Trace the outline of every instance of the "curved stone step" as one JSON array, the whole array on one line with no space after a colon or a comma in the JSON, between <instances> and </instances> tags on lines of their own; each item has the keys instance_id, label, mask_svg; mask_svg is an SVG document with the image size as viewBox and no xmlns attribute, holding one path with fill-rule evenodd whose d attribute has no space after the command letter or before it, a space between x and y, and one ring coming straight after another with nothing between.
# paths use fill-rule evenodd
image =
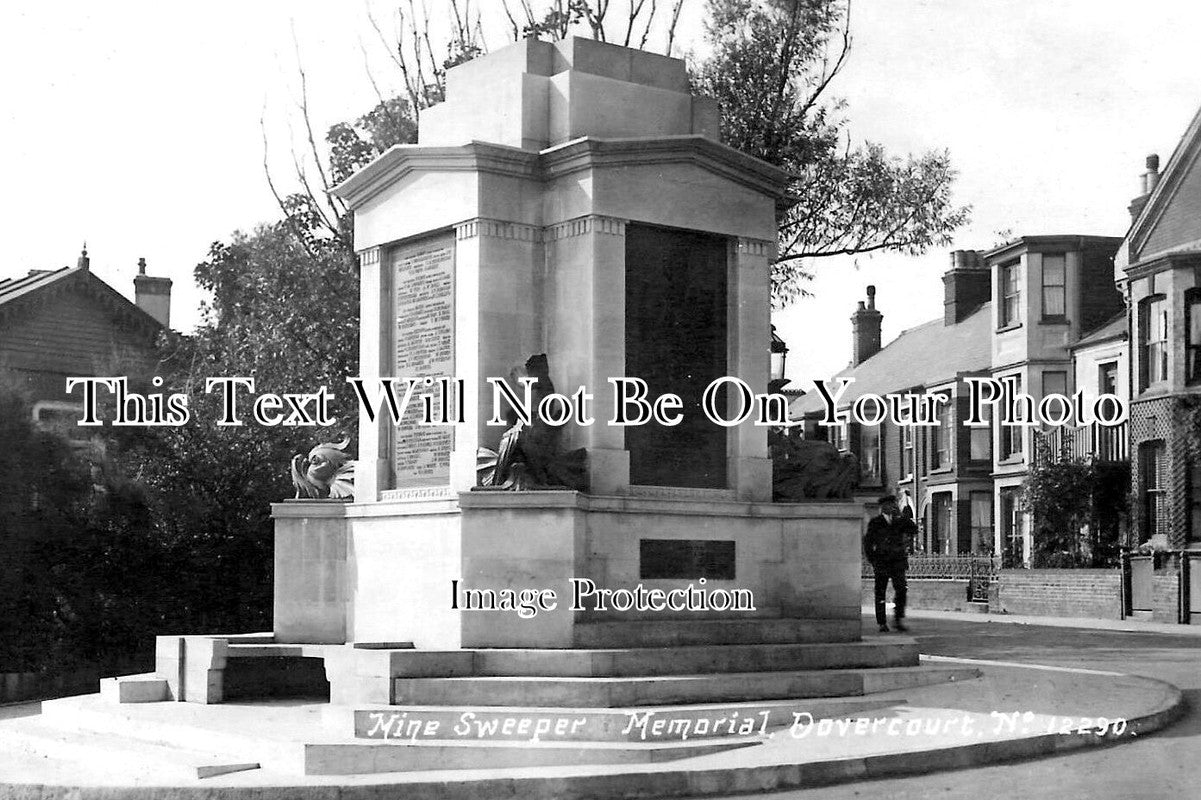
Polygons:
<instances>
[{"instance_id":1,"label":"curved stone step","mask_svg":"<svg viewBox=\"0 0 1201 800\"><path fill-rule=\"evenodd\" d=\"M860 619L809 619L786 617L753 617L744 619L721 619L689 620L683 625L680 620L657 619L653 620L614 620L587 622L576 625L573 633L575 646L580 648L659 647L710 645L850 642L860 639L862 624Z\"/></svg>"},{"instance_id":2,"label":"curved stone step","mask_svg":"<svg viewBox=\"0 0 1201 800\"><path fill-rule=\"evenodd\" d=\"M587 650L475 650L474 675L481 676L622 677L717 673L735 673L905 666L917 666L919 655L916 640L899 638L881 642L729 645Z\"/></svg>"},{"instance_id":3,"label":"curved stone step","mask_svg":"<svg viewBox=\"0 0 1201 800\"><path fill-rule=\"evenodd\" d=\"M978 677L975 669L918 666L897 668L668 675L649 677L511 677L398 678L393 681L392 704L575 707L613 708L617 707L779 699L851 696Z\"/></svg>"},{"instance_id":4,"label":"curved stone step","mask_svg":"<svg viewBox=\"0 0 1201 800\"><path fill-rule=\"evenodd\" d=\"M491 769L514 767L660 763L679 759L707 755L757 744L762 740L758 735L683 742L595 742L589 743L553 742L453 741L308 743L304 745L304 770L306 775L347 775L428 770Z\"/></svg>"},{"instance_id":5,"label":"curved stone step","mask_svg":"<svg viewBox=\"0 0 1201 800\"><path fill-rule=\"evenodd\" d=\"M451 651L398 650L355 653L355 672L360 675L417 678L485 676L622 677L686 674L907 666L917 666L919 653L914 639L898 637L883 641L809 644L762 644L610 649L486 649Z\"/></svg>"},{"instance_id":6,"label":"curved stone step","mask_svg":"<svg viewBox=\"0 0 1201 800\"><path fill-rule=\"evenodd\" d=\"M905 702L902 698L880 699L856 697L807 700L791 700L619 708L566 708L446 706L376 706L365 708L331 707L323 719L329 730L353 730L355 739L387 741L633 742L682 741L762 734L793 724L798 720L843 719L870 711L878 715Z\"/></svg>"}]
</instances>

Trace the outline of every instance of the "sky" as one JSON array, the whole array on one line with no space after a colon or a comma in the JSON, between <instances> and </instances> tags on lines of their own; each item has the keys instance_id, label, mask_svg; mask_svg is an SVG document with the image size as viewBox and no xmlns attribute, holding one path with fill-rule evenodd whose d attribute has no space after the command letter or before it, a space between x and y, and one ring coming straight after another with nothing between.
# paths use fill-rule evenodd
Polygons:
<instances>
[{"instance_id":1,"label":"sky","mask_svg":"<svg viewBox=\"0 0 1201 800\"><path fill-rule=\"evenodd\" d=\"M146 257L150 273L174 279L172 327L187 331L197 323L202 294L192 283L192 271L213 242L279 217L264 176L264 138L276 180L289 185L292 143L299 145L297 60L305 66L315 130L360 114L377 101L368 73L384 91L400 87L367 14L390 31L392 5L376 2L333 4L299 0L187 4L152 2L67 2L7 2L0 13L0 139L9 189L0 195L5 244L0 278L73 263L86 240L94 273L130 297L137 260ZM973 222L956 234L954 245L916 257L896 255L822 260L806 298L772 318L788 345L791 386L802 389L846 365L850 352L850 315L869 283L877 286L884 341L942 314L942 283L951 249L986 249L1011 236L1061 233L1123 235L1146 155L1157 151L1165 162L1201 101L1201 72L1196 67L1196 43L1201 40L1201 5L1171 0L855 0L852 57L831 92L844 100L852 142L878 141L897 155L947 149L957 170L956 200L973 208ZM506 41L499 0L475 0L482 4L486 41L494 50ZM703 0L687 0L678 41L698 48ZM449 0L426 0L436 28L446 24Z\"/></svg>"}]
</instances>

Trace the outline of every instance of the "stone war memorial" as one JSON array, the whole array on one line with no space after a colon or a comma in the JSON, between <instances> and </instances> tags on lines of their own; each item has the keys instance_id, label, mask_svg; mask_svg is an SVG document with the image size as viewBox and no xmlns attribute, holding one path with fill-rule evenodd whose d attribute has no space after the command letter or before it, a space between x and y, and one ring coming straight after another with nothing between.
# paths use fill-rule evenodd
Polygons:
<instances>
[{"instance_id":1,"label":"stone war memorial","mask_svg":"<svg viewBox=\"0 0 1201 800\"><path fill-rule=\"evenodd\" d=\"M354 234L361 270L360 376L365 397L355 439L354 498L280 501L272 510L275 522L274 630L264 633L163 632L153 674L106 679L99 695L45 702L41 717L1 735L19 738L31 759L5 785L39 784L45 796L661 797L772 790L1046 753L1127 733L1104 730L1092 739L984 729L968 747L948 720L987 719L993 710L1100 714L1080 678L1047 683L1026 672L961 662L921 663L913 638L860 635L860 544L864 505L851 501L774 502L767 427L752 422L721 426L702 411L730 411L741 402L732 380L710 397L714 381L738 379L754 393L767 392L771 269L779 207L789 175L720 143L717 106L691 94L683 61L584 39L523 41L449 70L446 102L423 113L417 145L395 146L334 190L354 211ZM1131 719L1131 731L1163 725L1180 703L1169 686L1150 702L1129 683L1108 679L1109 716ZM638 377L649 400L671 393L680 398L678 424L611 424L622 416L613 380ZM560 424L521 420L504 393L590 398ZM936 721L934 735L810 735L817 723ZM381 381L418 381L395 422L383 399ZM341 464L341 443L312 451ZM47 764L70 763L69 777L46 776ZM553 415L572 403L540 404ZM426 405L440 424L422 424Z\"/></svg>"}]
</instances>

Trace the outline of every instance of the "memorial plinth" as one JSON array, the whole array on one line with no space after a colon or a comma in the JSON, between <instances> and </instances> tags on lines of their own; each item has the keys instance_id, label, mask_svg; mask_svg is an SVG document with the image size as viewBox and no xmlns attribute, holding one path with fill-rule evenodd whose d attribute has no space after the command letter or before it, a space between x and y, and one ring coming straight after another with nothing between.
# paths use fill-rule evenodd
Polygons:
<instances>
[{"instance_id":1,"label":"memorial plinth","mask_svg":"<svg viewBox=\"0 0 1201 800\"><path fill-rule=\"evenodd\" d=\"M353 209L361 275L361 376L370 386L382 379L426 378L401 422L360 413L355 503L276 505L276 641L331 643L412 642L417 648L578 647L588 623L651 618L684 626L697 619L798 618L857 620L860 518L851 504L773 504L765 426L720 427L701 414L702 392L716 378L735 376L758 393L767 389L771 263L775 248L775 213L788 177L782 171L720 143L718 112L711 100L690 95L684 62L586 39L552 43L527 40L448 71L447 102L421 113L419 144L395 146L334 190ZM594 424L562 427L563 448L585 451L586 491L478 491L477 457L481 447L496 450L506 426L489 425L495 406L489 380L545 352L556 391L569 395L581 387L593 395ZM754 609L568 609L579 579L603 589L670 593L702 581L707 591L750 591ZM618 427L609 379L642 377L654 397L670 391L683 399L683 423ZM553 590L557 609L531 615L457 608L457 587L481 590ZM463 389L447 406L463 412L454 425L417 425L420 393L452 385Z\"/></svg>"}]
</instances>

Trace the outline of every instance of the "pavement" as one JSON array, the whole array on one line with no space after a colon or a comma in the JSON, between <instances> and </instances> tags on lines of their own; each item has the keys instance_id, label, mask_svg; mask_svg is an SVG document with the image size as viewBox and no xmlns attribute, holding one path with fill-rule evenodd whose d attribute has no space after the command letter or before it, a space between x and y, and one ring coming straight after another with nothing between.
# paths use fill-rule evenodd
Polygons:
<instances>
[{"instance_id":1,"label":"pavement","mask_svg":"<svg viewBox=\"0 0 1201 800\"><path fill-rule=\"evenodd\" d=\"M339 784L338 797L371 796L381 782L406 784L406 797L445 797L448 784L465 788L461 796L568 797L713 795L742 798L733 792L853 780L849 783L775 793L784 798L895 797L1201 797L1190 769L1201 749L1201 719L1190 716L1160 733L1111 747L1095 734L1056 735L1066 718L1149 720L1146 730L1167 724L1180 707L1180 694L1161 680L1175 684L1201 703L1201 632L1135 621L1116 629L1107 621L1004 617L913 611L909 627L930 665L977 667L986 677L934 687L915 687L878 695L883 709L859 716L878 723L880 735L862 735L850 726L805 734L785 728L761 744L659 764L523 768L358 776L289 776L264 761L262 769L187 782L200 791L173 796L277 796L324 796ZM0 779L46 784L120 785L120 760L89 764L0 748ZM228 715L233 741L261 726L289 732L286 740L308 739L304 726L320 719L315 709L283 704L266 713L232 705L181 708L173 703L121 707L123 713L146 716L145 724L172 708L192 714ZM159 786L181 786L176 774L155 774L149 765L160 745L146 742L146 766L136 783L156 797ZM972 766L1041 754L1047 757L1014 765ZM898 635L877 633L870 615L864 619L865 639ZM88 745L68 738L68 752L82 752ZM21 717L20 709L7 708L0 717ZM17 719L5 725L30 725L31 719ZM909 733L888 736L888 725ZM138 754L121 755L136 763Z\"/></svg>"},{"instance_id":2,"label":"pavement","mask_svg":"<svg viewBox=\"0 0 1201 800\"><path fill-rule=\"evenodd\" d=\"M1040 798L1107 800L1172 800L1201 797L1201 778L1197 768L1201 750L1201 626L1175 625L1136 621L1028 617L911 610L908 615L908 636L916 638L923 653L941 656L1040 664L1111 671L1168 681L1181 689L1186 705L1184 716L1163 731L1115 746L1057 754L1016 764L1002 764L777 793L772 800L846 800L850 798L883 798L913 800L920 798L996 798L1000 800L1036 800ZM876 637L872 612L865 608L864 629ZM722 795L741 800L755 795Z\"/></svg>"}]
</instances>

